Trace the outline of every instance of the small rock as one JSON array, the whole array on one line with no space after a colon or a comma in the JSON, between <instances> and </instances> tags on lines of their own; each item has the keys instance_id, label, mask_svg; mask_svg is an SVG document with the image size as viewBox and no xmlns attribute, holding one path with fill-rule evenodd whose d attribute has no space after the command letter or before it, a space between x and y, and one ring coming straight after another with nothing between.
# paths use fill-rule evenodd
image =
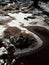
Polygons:
<instances>
[{"instance_id":1,"label":"small rock","mask_svg":"<svg viewBox=\"0 0 49 65\"><path fill-rule=\"evenodd\" d=\"M23 18L26 20L28 20L28 18Z\"/></svg>"},{"instance_id":2,"label":"small rock","mask_svg":"<svg viewBox=\"0 0 49 65\"><path fill-rule=\"evenodd\" d=\"M37 17L31 16L26 17L30 19L35 19Z\"/></svg>"},{"instance_id":3,"label":"small rock","mask_svg":"<svg viewBox=\"0 0 49 65\"><path fill-rule=\"evenodd\" d=\"M0 47L4 46L3 45L3 42L2 44L3 40L1 38L0 40Z\"/></svg>"},{"instance_id":4,"label":"small rock","mask_svg":"<svg viewBox=\"0 0 49 65\"><path fill-rule=\"evenodd\" d=\"M14 46L9 46L7 49L7 50L9 54L13 54L15 51L15 50Z\"/></svg>"}]
</instances>

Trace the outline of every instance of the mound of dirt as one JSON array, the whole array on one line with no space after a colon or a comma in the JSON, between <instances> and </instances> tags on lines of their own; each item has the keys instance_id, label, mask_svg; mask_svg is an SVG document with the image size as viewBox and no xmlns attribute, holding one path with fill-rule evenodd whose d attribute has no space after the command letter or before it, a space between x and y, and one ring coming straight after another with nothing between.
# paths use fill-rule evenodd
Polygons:
<instances>
[{"instance_id":1,"label":"mound of dirt","mask_svg":"<svg viewBox=\"0 0 49 65\"><path fill-rule=\"evenodd\" d=\"M4 32L4 38L9 38L11 36L15 36L15 37L19 36L19 35L21 31L19 28L15 27L8 27Z\"/></svg>"}]
</instances>

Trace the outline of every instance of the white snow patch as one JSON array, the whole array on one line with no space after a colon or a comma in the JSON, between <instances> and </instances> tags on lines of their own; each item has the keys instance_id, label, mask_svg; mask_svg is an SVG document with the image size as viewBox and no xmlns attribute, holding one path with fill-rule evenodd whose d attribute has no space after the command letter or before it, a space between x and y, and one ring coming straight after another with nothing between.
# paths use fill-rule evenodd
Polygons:
<instances>
[{"instance_id":1,"label":"white snow patch","mask_svg":"<svg viewBox=\"0 0 49 65\"><path fill-rule=\"evenodd\" d=\"M4 63L3 59L0 59L0 65L2 65Z\"/></svg>"},{"instance_id":2,"label":"white snow patch","mask_svg":"<svg viewBox=\"0 0 49 65\"><path fill-rule=\"evenodd\" d=\"M36 16L36 18L34 19L29 19L27 20L23 19L29 17L27 16L32 16L32 14L28 14L20 13L15 14L17 13L13 14L9 13L10 16L15 17L15 20L13 20L9 23L8 24L9 26L13 26L17 27L21 29L25 29L21 27L21 25L26 26L41 26L47 28L45 29L49 29L49 27L44 21L45 19L41 16ZM37 24L34 24L35 23Z\"/></svg>"},{"instance_id":3,"label":"white snow patch","mask_svg":"<svg viewBox=\"0 0 49 65\"><path fill-rule=\"evenodd\" d=\"M12 14L10 13L8 15L10 15L10 16L15 17L15 20L11 21L11 24L9 23L9 25L13 25L13 26L16 25L17 26L18 25L19 26L19 25L25 24L25 26L30 25L28 24L29 21L26 20L24 18L25 18L32 15L32 14L24 14L24 13L21 13L21 12L17 14L15 13L15 14ZM14 23L16 23L14 24ZM18 24L16 25L16 24Z\"/></svg>"},{"instance_id":4,"label":"white snow patch","mask_svg":"<svg viewBox=\"0 0 49 65\"><path fill-rule=\"evenodd\" d=\"M0 16L0 22L1 20L5 20L12 19L8 16Z\"/></svg>"},{"instance_id":5,"label":"white snow patch","mask_svg":"<svg viewBox=\"0 0 49 65\"><path fill-rule=\"evenodd\" d=\"M0 50L0 56L3 54L7 54L7 50L3 47L1 47Z\"/></svg>"},{"instance_id":6,"label":"white snow patch","mask_svg":"<svg viewBox=\"0 0 49 65\"><path fill-rule=\"evenodd\" d=\"M4 31L6 28L4 26L0 25L0 36L2 36Z\"/></svg>"},{"instance_id":7,"label":"white snow patch","mask_svg":"<svg viewBox=\"0 0 49 65\"><path fill-rule=\"evenodd\" d=\"M45 19L40 16L37 16L36 19L31 19L33 20L29 19L28 20L28 21L23 18L27 18L28 16L32 16L32 14L23 14L25 13L13 14L9 13L9 15L16 18L17 19L13 20L9 23L8 24L8 25L13 26L19 26L23 24L24 26L28 26L32 24L29 23L33 22L31 23L37 22L39 24L44 25L43 21Z\"/></svg>"}]
</instances>

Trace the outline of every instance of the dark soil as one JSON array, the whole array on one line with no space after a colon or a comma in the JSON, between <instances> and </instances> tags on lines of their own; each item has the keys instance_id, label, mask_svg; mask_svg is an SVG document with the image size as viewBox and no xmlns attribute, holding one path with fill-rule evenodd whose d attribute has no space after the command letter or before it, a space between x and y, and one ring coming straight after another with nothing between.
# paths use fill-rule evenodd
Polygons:
<instances>
[{"instance_id":1,"label":"dark soil","mask_svg":"<svg viewBox=\"0 0 49 65\"><path fill-rule=\"evenodd\" d=\"M36 33L43 41L43 46L37 53L29 55L30 56L26 56L19 59L19 61L24 63L24 65L49 65L49 31L47 30L45 31L45 28L43 32L43 28L40 27L41 29L40 31L39 27L34 27L30 26L31 27L25 27L31 31L33 31L34 28L34 33ZM46 34L43 33L45 32ZM47 32L46 33L46 31L47 31ZM18 65L19 65L19 64L18 63Z\"/></svg>"}]
</instances>

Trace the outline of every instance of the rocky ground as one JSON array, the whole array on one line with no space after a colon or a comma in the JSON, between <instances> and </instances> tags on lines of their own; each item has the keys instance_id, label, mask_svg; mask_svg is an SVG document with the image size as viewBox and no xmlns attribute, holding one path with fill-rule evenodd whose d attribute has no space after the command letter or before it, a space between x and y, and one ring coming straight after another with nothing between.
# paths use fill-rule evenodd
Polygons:
<instances>
[{"instance_id":1,"label":"rocky ground","mask_svg":"<svg viewBox=\"0 0 49 65\"><path fill-rule=\"evenodd\" d=\"M16 3L10 4L10 3L6 5L2 6L1 4L0 9L0 65L49 65L49 15L48 17L49 13L49 2L45 3L43 2L39 2L39 4L38 4L42 9L42 10L38 8L34 8L34 7L30 5L34 2L30 2L28 5L28 3L24 3L18 2L20 3Z\"/></svg>"}]
</instances>

